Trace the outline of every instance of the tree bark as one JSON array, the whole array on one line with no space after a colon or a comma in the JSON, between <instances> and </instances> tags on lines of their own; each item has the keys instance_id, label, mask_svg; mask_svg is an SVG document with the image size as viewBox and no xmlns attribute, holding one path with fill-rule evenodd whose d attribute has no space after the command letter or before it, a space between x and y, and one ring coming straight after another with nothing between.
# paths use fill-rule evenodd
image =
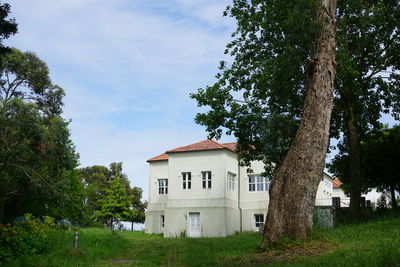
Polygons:
<instances>
[{"instance_id":1,"label":"tree bark","mask_svg":"<svg viewBox=\"0 0 400 267\"><path fill-rule=\"evenodd\" d=\"M346 116L346 122L347 134L349 150L349 168L350 190L350 208L352 215L355 219L361 215L361 184L360 163L359 142L358 138L358 134L354 112L351 106L347 106Z\"/></svg>"},{"instance_id":2,"label":"tree bark","mask_svg":"<svg viewBox=\"0 0 400 267\"><path fill-rule=\"evenodd\" d=\"M321 8L317 18L322 27L317 40L314 61L308 78L309 82L307 88L301 121L293 143L282 163L277 169L272 180L270 191L270 203L264 233L264 237L261 248L265 249L283 237L288 237L294 239L306 237L313 224L313 213L317 188L322 176L325 163L325 157L328 147L330 122L333 105L333 85L336 73L335 51L336 47L336 31L335 22L336 0L320 0Z\"/></svg>"},{"instance_id":3,"label":"tree bark","mask_svg":"<svg viewBox=\"0 0 400 267\"><path fill-rule=\"evenodd\" d=\"M395 191L395 187L394 186L390 186L391 200L391 206L392 208L396 208L398 207L396 199Z\"/></svg>"}]
</instances>

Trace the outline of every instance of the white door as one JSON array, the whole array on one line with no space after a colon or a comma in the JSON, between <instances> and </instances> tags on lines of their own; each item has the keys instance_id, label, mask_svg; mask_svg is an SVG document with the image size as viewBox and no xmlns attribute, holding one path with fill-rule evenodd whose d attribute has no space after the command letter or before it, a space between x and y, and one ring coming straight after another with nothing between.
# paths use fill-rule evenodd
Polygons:
<instances>
[{"instance_id":1,"label":"white door","mask_svg":"<svg viewBox=\"0 0 400 267\"><path fill-rule=\"evenodd\" d=\"M192 212L194 213L189 213L188 234L189 237L200 237L201 235L200 217L200 213L198 212Z\"/></svg>"}]
</instances>

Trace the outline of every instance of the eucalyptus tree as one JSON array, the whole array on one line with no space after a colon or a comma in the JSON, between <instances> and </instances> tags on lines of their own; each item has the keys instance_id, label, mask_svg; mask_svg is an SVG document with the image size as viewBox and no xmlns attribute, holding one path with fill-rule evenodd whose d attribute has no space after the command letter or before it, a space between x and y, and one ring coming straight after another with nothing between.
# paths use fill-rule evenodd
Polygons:
<instances>
[{"instance_id":1,"label":"eucalyptus tree","mask_svg":"<svg viewBox=\"0 0 400 267\"><path fill-rule=\"evenodd\" d=\"M0 159L0 195L1 205L0 220L5 219L9 220L26 212L30 212L36 215L50 215L56 217L67 218L70 214L77 220L77 213L68 209L73 207L76 212L83 206L83 196L79 190L80 186L73 171L77 166L78 156L71 140L67 122L61 116L64 92L61 88L51 82L47 65L32 52L22 52L16 49L12 49L0 58Z\"/></svg>"},{"instance_id":2,"label":"eucalyptus tree","mask_svg":"<svg viewBox=\"0 0 400 267\"><path fill-rule=\"evenodd\" d=\"M0 2L0 56L2 56L9 51L8 48L3 43L4 40L9 38L12 35L16 34L18 30L17 25L14 18L8 18L11 12L11 8L9 4Z\"/></svg>"}]
</instances>

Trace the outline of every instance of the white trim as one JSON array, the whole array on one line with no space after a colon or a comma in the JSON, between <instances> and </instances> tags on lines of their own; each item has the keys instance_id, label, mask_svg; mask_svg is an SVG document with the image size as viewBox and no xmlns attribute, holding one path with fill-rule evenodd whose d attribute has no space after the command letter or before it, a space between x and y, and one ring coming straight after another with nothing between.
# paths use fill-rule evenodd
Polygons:
<instances>
[{"instance_id":1,"label":"white trim","mask_svg":"<svg viewBox=\"0 0 400 267\"><path fill-rule=\"evenodd\" d=\"M187 211L187 226L186 230L187 234L187 237L196 238L198 238L202 236L202 219L201 212L199 211ZM190 219L190 214L199 214L199 236L191 236L190 225L191 224Z\"/></svg>"},{"instance_id":2,"label":"white trim","mask_svg":"<svg viewBox=\"0 0 400 267\"><path fill-rule=\"evenodd\" d=\"M182 171L179 176L180 178L180 190L183 191L190 191L192 188L193 181L192 176L193 178L193 172L191 171ZM190 180L186 178L188 178L189 177L185 177L186 188L183 188L183 182L184 184L183 177L183 173L187 174L188 172L190 175ZM189 183L190 181L190 188L188 188Z\"/></svg>"},{"instance_id":3,"label":"white trim","mask_svg":"<svg viewBox=\"0 0 400 267\"><path fill-rule=\"evenodd\" d=\"M252 227L255 231L259 231L259 227L256 226L255 215L263 215L263 222L265 226L266 217L266 213L262 212L253 212L252 215Z\"/></svg>"}]
</instances>

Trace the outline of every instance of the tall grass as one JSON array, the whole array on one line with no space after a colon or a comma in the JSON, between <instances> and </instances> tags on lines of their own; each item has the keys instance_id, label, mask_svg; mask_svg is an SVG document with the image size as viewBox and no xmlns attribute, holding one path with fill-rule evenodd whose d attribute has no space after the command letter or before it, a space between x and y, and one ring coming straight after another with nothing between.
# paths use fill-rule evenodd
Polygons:
<instances>
[{"instance_id":1,"label":"tall grass","mask_svg":"<svg viewBox=\"0 0 400 267\"><path fill-rule=\"evenodd\" d=\"M109 231L100 229L82 229L79 234L79 249L73 249L73 231L55 231L51 237L53 246L47 255L24 256L8 264L8 266L144 266L248 266L263 266L266 259L258 250L262 238L256 233L243 233L223 238L173 238L167 239L159 235L147 235L141 232L125 232L113 234ZM317 256L306 256L290 257L291 263L277 251L278 261L272 260L272 266L285 266L289 265L300 266L400 266L400 217L396 213L386 214L375 217L366 223L347 225L323 231L323 241L331 248ZM267 259L270 264L271 259Z\"/></svg>"}]
</instances>

